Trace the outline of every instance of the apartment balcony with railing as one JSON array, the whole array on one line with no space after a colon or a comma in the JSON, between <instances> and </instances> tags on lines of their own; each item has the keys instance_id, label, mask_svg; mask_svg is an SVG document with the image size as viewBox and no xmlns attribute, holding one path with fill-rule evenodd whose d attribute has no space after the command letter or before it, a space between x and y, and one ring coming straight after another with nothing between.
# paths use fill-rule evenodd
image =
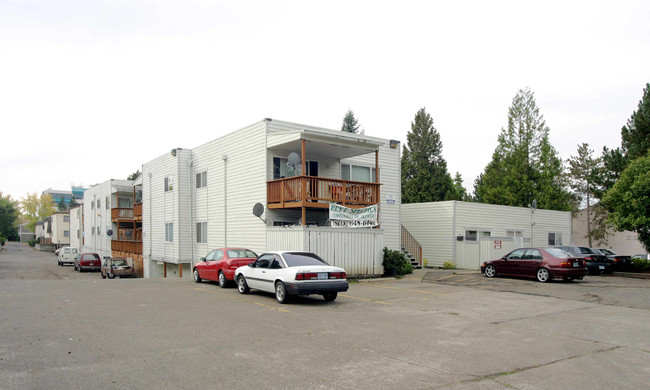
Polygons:
<instances>
[{"instance_id":1,"label":"apartment balcony with railing","mask_svg":"<svg viewBox=\"0 0 650 390\"><path fill-rule=\"evenodd\" d=\"M329 203L336 203L351 207L364 207L380 203L380 183L361 182L309 176L297 176L288 178L267 181L267 205L269 209L285 209L305 207L310 208L329 208Z\"/></svg>"}]
</instances>

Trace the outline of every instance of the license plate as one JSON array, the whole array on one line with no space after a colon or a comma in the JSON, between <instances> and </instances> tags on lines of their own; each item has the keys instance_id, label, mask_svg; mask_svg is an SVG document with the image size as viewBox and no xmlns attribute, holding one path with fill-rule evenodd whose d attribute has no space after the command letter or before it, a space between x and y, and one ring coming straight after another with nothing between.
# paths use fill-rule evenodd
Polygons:
<instances>
[{"instance_id":1,"label":"license plate","mask_svg":"<svg viewBox=\"0 0 650 390\"><path fill-rule=\"evenodd\" d=\"M328 273L324 272L320 272L322 273L318 273L317 279L320 280L325 280L329 279L329 277Z\"/></svg>"},{"instance_id":2,"label":"license plate","mask_svg":"<svg viewBox=\"0 0 650 390\"><path fill-rule=\"evenodd\" d=\"M599 269L604 270L605 268L605 266L599 266Z\"/></svg>"},{"instance_id":3,"label":"license plate","mask_svg":"<svg viewBox=\"0 0 650 390\"><path fill-rule=\"evenodd\" d=\"M580 263L578 262L574 262L573 265L573 267L580 267Z\"/></svg>"}]
</instances>

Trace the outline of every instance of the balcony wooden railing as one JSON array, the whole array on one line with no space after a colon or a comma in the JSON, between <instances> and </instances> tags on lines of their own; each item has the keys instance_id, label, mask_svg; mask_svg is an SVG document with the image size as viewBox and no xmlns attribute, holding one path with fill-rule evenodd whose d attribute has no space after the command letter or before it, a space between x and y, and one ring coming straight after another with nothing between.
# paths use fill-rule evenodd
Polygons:
<instances>
[{"instance_id":1,"label":"balcony wooden railing","mask_svg":"<svg viewBox=\"0 0 650 390\"><path fill-rule=\"evenodd\" d=\"M138 220L142 220L142 203L135 203L133 207L133 215L134 219Z\"/></svg>"},{"instance_id":2,"label":"balcony wooden railing","mask_svg":"<svg viewBox=\"0 0 650 390\"><path fill-rule=\"evenodd\" d=\"M309 176L299 176L289 178L267 181L267 204L270 209L302 207L328 208L330 202L338 203L350 207L363 207L379 203L380 195L380 184L342 180Z\"/></svg>"},{"instance_id":3,"label":"balcony wooden railing","mask_svg":"<svg viewBox=\"0 0 650 390\"><path fill-rule=\"evenodd\" d=\"M112 218L113 220L120 219L133 219L134 213L133 214L133 209L129 208L114 208L111 210Z\"/></svg>"},{"instance_id":4,"label":"balcony wooden railing","mask_svg":"<svg viewBox=\"0 0 650 390\"><path fill-rule=\"evenodd\" d=\"M118 240L114 239L115 240L111 240L111 249L114 251L119 251L132 253L137 254L141 254L143 253L142 249L143 245L141 241L122 240Z\"/></svg>"}]
</instances>

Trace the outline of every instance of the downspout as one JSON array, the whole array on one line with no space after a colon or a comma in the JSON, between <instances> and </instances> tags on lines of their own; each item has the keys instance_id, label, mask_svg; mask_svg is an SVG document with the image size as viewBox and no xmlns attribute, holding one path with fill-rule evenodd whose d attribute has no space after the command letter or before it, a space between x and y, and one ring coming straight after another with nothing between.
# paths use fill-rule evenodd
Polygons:
<instances>
[{"instance_id":1,"label":"downspout","mask_svg":"<svg viewBox=\"0 0 650 390\"><path fill-rule=\"evenodd\" d=\"M152 201L151 195L152 181L152 174L150 171L148 175L149 181L149 197L148 201L149 211L148 220L149 218L148 231L149 241L148 262L148 269L150 270L152 258ZM150 278L151 276L149 271ZM144 275L144 269L143 272Z\"/></svg>"},{"instance_id":2,"label":"downspout","mask_svg":"<svg viewBox=\"0 0 650 390\"><path fill-rule=\"evenodd\" d=\"M178 240L174 240L175 243L177 243L177 263L180 269L182 265L181 260L181 236L182 220L181 222L182 209L180 204L182 200L182 196L180 196L181 190L181 165L180 161L182 153L178 153L176 159L177 157L177 175L178 183L175 187L178 196L174 196L175 200L175 206L177 207L178 225L178 229L175 229L178 236Z\"/></svg>"},{"instance_id":3,"label":"downspout","mask_svg":"<svg viewBox=\"0 0 650 390\"><path fill-rule=\"evenodd\" d=\"M192 184L193 170L192 172L193 165L193 161L191 161L187 164L188 174L189 198L189 203L190 213L189 211L190 219L190 272L192 272L194 263L194 248L196 241L192 239L194 232L194 222L193 193L193 188Z\"/></svg>"},{"instance_id":4,"label":"downspout","mask_svg":"<svg viewBox=\"0 0 650 390\"><path fill-rule=\"evenodd\" d=\"M223 194L224 216L223 226L224 232L224 242L223 246L227 248L227 163L228 157L225 153L223 156L222 154L223 166Z\"/></svg>"},{"instance_id":5,"label":"downspout","mask_svg":"<svg viewBox=\"0 0 650 390\"><path fill-rule=\"evenodd\" d=\"M452 260L454 264L457 264L456 258L457 256L456 245L457 247L456 234L456 201L452 201L452 211L453 209L452 216Z\"/></svg>"}]
</instances>

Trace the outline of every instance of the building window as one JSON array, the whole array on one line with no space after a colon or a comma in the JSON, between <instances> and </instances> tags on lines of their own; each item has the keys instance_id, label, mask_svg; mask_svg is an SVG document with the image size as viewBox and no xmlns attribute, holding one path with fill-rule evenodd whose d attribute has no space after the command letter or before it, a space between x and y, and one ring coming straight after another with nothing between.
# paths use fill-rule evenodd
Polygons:
<instances>
[{"instance_id":1,"label":"building window","mask_svg":"<svg viewBox=\"0 0 650 390\"><path fill-rule=\"evenodd\" d=\"M106 209L110 209L110 204L109 197L106 197L105 200L105 207Z\"/></svg>"},{"instance_id":2,"label":"building window","mask_svg":"<svg viewBox=\"0 0 650 390\"><path fill-rule=\"evenodd\" d=\"M523 237L523 231L519 230L506 230L506 237L513 238L519 237Z\"/></svg>"},{"instance_id":3,"label":"building window","mask_svg":"<svg viewBox=\"0 0 650 390\"><path fill-rule=\"evenodd\" d=\"M491 237L491 232L489 231L468 230L467 230L465 232L465 240L468 241L473 242L477 242L480 236L481 237Z\"/></svg>"},{"instance_id":4,"label":"building window","mask_svg":"<svg viewBox=\"0 0 650 390\"><path fill-rule=\"evenodd\" d=\"M290 165L287 158L273 157L273 179L275 180L289 177L300 176L302 169L302 163L295 165ZM318 176L318 161L306 161L305 165L307 170L306 175L309 176Z\"/></svg>"},{"instance_id":5,"label":"building window","mask_svg":"<svg viewBox=\"0 0 650 390\"><path fill-rule=\"evenodd\" d=\"M346 180L364 182L376 182L376 172L375 168L346 164L341 164L341 179Z\"/></svg>"},{"instance_id":6,"label":"building window","mask_svg":"<svg viewBox=\"0 0 650 390\"><path fill-rule=\"evenodd\" d=\"M196 224L196 229L197 233L196 238L197 236L197 243L207 243L207 222L201 222Z\"/></svg>"},{"instance_id":7,"label":"building window","mask_svg":"<svg viewBox=\"0 0 650 390\"><path fill-rule=\"evenodd\" d=\"M69 238L70 237L70 233L69 230L64 230L64 236L65 238Z\"/></svg>"},{"instance_id":8,"label":"building window","mask_svg":"<svg viewBox=\"0 0 650 390\"><path fill-rule=\"evenodd\" d=\"M91 207L91 210L94 210L95 203L93 202L90 203Z\"/></svg>"},{"instance_id":9,"label":"building window","mask_svg":"<svg viewBox=\"0 0 650 390\"><path fill-rule=\"evenodd\" d=\"M165 241L168 242L173 242L173 223L166 223L165 226Z\"/></svg>"},{"instance_id":10,"label":"building window","mask_svg":"<svg viewBox=\"0 0 650 390\"><path fill-rule=\"evenodd\" d=\"M95 235L95 227L92 227L91 230L91 235Z\"/></svg>"},{"instance_id":11,"label":"building window","mask_svg":"<svg viewBox=\"0 0 650 390\"><path fill-rule=\"evenodd\" d=\"M101 207L101 199L97 199L97 203L96 207L98 211Z\"/></svg>"},{"instance_id":12,"label":"building window","mask_svg":"<svg viewBox=\"0 0 650 390\"><path fill-rule=\"evenodd\" d=\"M164 182L164 190L165 192L172 191L173 189L173 177L171 176L167 177L165 177Z\"/></svg>"},{"instance_id":13,"label":"building window","mask_svg":"<svg viewBox=\"0 0 650 390\"><path fill-rule=\"evenodd\" d=\"M554 246L558 245L562 245L562 234L559 232L549 232L548 235L548 245Z\"/></svg>"},{"instance_id":14,"label":"building window","mask_svg":"<svg viewBox=\"0 0 650 390\"><path fill-rule=\"evenodd\" d=\"M68 215L64 215L63 218L63 222L69 223L70 221L70 216Z\"/></svg>"},{"instance_id":15,"label":"building window","mask_svg":"<svg viewBox=\"0 0 650 390\"><path fill-rule=\"evenodd\" d=\"M207 172L205 171L201 172L196 174L196 188L202 188L207 187Z\"/></svg>"}]
</instances>

